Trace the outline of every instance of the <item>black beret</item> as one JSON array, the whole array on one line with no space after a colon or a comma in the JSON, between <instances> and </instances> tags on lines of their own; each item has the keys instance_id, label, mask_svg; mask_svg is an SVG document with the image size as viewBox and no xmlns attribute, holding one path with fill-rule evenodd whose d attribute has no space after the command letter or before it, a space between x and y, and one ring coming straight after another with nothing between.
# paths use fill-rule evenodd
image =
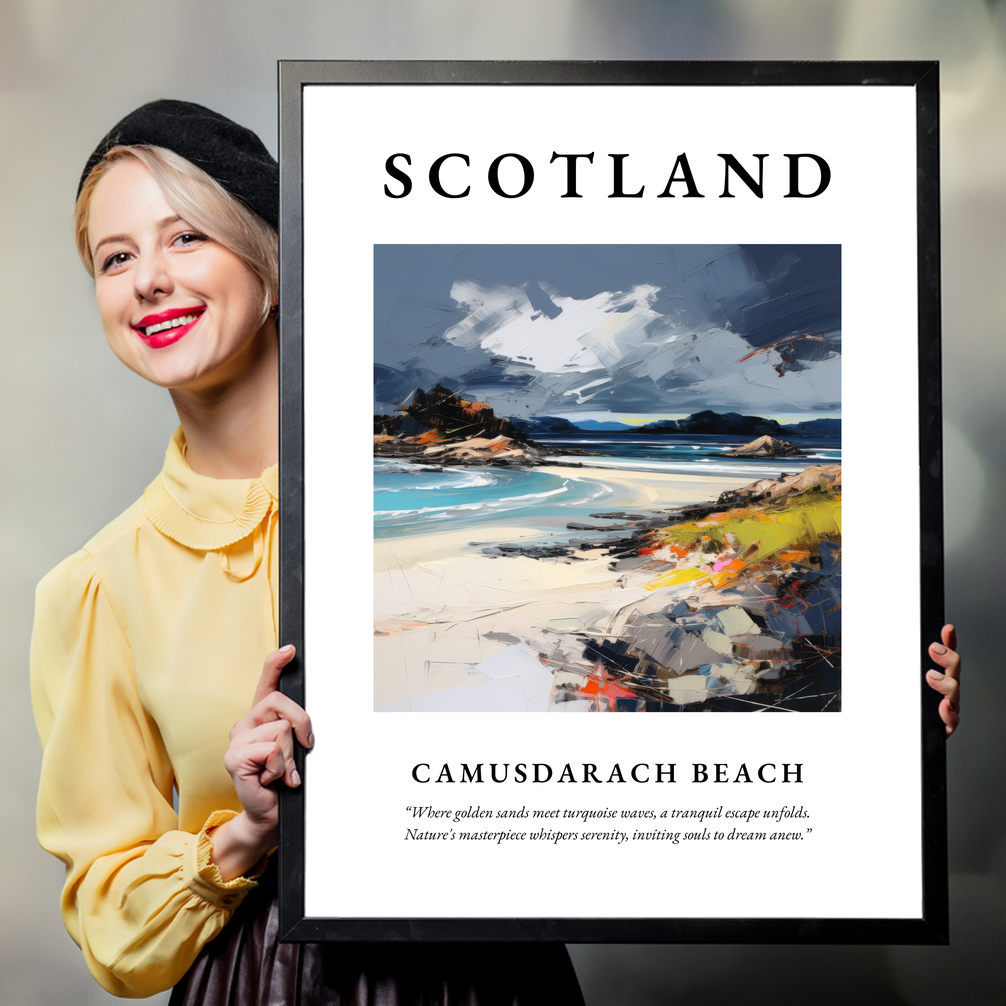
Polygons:
<instances>
[{"instance_id":1,"label":"black beret","mask_svg":"<svg viewBox=\"0 0 1006 1006\"><path fill-rule=\"evenodd\" d=\"M199 167L247 207L274 227L278 227L279 211L279 166L255 133L228 118L198 104L174 99L161 99L144 105L127 115L109 131L89 158L80 179L78 196L89 173L113 146L149 145L169 149Z\"/></svg>"}]
</instances>

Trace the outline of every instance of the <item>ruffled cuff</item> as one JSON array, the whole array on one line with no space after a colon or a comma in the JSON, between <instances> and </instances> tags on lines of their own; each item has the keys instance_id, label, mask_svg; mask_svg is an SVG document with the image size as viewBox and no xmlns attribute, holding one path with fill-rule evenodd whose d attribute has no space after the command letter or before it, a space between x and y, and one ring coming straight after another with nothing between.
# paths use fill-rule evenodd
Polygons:
<instances>
[{"instance_id":1,"label":"ruffled cuff","mask_svg":"<svg viewBox=\"0 0 1006 1006\"><path fill-rule=\"evenodd\" d=\"M262 874L268 865L267 855L247 875L224 881L217 866L211 860L212 842L208 834L210 830L236 817L239 812L232 810L213 811L194 841L187 843L183 857L183 879L189 889L208 902L222 909L232 910L238 906L249 891L257 886L256 878Z\"/></svg>"}]
</instances>

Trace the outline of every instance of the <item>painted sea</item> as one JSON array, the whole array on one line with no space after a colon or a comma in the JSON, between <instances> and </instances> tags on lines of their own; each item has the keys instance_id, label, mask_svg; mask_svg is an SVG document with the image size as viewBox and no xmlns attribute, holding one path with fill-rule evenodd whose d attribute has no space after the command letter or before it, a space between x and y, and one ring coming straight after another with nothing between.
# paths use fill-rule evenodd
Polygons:
<instances>
[{"instance_id":1,"label":"painted sea","mask_svg":"<svg viewBox=\"0 0 1006 1006\"><path fill-rule=\"evenodd\" d=\"M463 527L482 528L505 520L548 529L587 519L606 509L617 509L624 501L625 489L618 477L643 472L711 478L774 479L799 472L811 465L841 464L841 441L837 439L795 440L803 455L770 459L749 459L718 456L742 445L751 438L696 434L656 435L581 431L573 434L534 436L550 452L549 465L564 468L563 475L545 468L443 467L390 458L374 458L374 508L375 538L395 537ZM573 465L590 469L579 476ZM604 480L603 470L611 471L612 481ZM696 499L689 502L708 503L710 499Z\"/></svg>"},{"instance_id":2,"label":"painted sea","mask_svg":"<svg viewBox=\"0 0 1006 1006\"><path fill-rule=\"evenodd\" d=\"M837 245L682 246L586 245L377 245L374 248L374 709L385 711L660 712L833 712L841 710L841 248ZM744 446L771 455L762 437L787 440L801 453L755 458L728 456Z\"/></svg>"}]
</instances>

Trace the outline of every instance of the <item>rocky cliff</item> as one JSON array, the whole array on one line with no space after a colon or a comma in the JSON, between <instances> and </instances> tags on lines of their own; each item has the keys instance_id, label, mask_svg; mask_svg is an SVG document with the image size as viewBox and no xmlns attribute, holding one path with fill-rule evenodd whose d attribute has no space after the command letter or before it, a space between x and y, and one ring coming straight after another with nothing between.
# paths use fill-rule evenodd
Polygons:
<instances>
[{"instance_id":1,"label":"rocky cliff","mask_svg":"<svg viewBox=\"0 0 1006 1006\"><path fill-rule=\"evenodd\" d=\"M488 404L463 399L440 384L428 392L418 388L406 399L397 415L374 415L374 454L381 456L405 458L441 465L524 465L541 463L545 456L543 450L507 418L497 416Z\"/></svg>"}]
</instances>

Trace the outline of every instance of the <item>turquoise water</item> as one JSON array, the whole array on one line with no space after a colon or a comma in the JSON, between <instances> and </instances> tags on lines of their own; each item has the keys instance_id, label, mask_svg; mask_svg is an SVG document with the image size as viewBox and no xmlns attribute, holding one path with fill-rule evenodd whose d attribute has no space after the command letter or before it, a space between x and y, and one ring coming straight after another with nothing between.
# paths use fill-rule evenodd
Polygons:
<instances>
[{"instance_id":1,"label":"turquoise water","mask_svg":"<svg viewBox=\"0 0 1006 1006\"><path fill-rule=\"evenodd\" d=\"M614 505L625 496L622 489L597 480L563 478L538 469L468 468L455 467L437 471L425 470L414 464L375 459L375 533L378 537L415 533L421 530L443 530L448 527L475 526L511 518L519 520L566 516Z\"/></svg>"},{"instance_id":2,"label":"turquoise water","mask_svg":"<svg viewBox=\"0 0 1006 1006\"><path fill-rule=\"evenodd\" d=\"M628 506L631 498L623 487L606 481L599 472L588 477L560 476L536 468L448 467L441 470L409 462L375 457L374 484L375 536L382 537L484 525L512 519L521 522L589 519L590 513ZM556 452L550 462L559 465L575 462L594 469L606 468L619 477L634 471L745 478L754 481L799 471L811 465L840 463L841 453L839 441L799 441L807 456L769 460L749 460L714 457L716 453L742 445L743 439L724 437L583 436L537 438ZM599 456L588 457L563 454L568 448L601 452Z\"/></svg>"}]
</instances>

